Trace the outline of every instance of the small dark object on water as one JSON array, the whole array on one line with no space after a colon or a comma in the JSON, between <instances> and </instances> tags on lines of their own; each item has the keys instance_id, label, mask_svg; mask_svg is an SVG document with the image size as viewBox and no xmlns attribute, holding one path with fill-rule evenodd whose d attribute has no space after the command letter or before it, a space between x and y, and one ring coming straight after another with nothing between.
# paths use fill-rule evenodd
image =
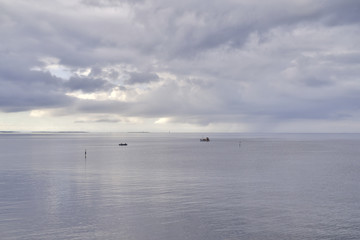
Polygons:
<instances>
[{"instance_id":1,"label":"small dark object on water","mask_svg":"<svg viewBox=\"0 0 360 240\"><path fill-rule=\"evenodd\" d=\"M127 146L127 143L120 143L119 146Z\"/></svg>"},{"instance_id":2,"label":"small dark object on water","mask_svg":"<svg viewBox=\"0 0 360 240\"><path fill-rule=\"evenodd\" d=\"M200 141L209 142L210 141L209 137L204 138L200 139Z\"/></svg>"}]
</instances>

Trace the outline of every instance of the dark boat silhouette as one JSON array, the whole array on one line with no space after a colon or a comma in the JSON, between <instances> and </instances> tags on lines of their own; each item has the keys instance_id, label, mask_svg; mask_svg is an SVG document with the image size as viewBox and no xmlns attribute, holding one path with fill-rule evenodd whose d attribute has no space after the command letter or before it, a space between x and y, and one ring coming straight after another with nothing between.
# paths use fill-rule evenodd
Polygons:
<instances>
[{"instance_id":1,"label":"dark boat silhouette","mask_svg":"<svg viewBox=\"0 0 360 240\"><path fill-rule=\"evenodd\" d=\"M200 141L205 142L209 142L210 141L209 137L205 137L207 138L201 138Z\"/></svg>"}]
</instances>

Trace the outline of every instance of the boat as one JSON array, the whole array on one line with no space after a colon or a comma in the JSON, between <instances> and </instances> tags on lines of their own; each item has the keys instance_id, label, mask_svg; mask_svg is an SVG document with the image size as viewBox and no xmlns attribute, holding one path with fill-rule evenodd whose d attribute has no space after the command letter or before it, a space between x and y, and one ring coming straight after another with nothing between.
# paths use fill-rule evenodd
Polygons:
<instances>
[{"instance_id":1,"label":"boat","mask_svg":"<svg viewBox=\"0 0 360 240\"><path fill-rule=\"evenodd\" d=\"M119 146L127 146L127 143L120 143Z\"/></svg>"},{"instance_id":2,"label":"boat","mask_svg":"<svg viewBox=\"0 0 360 240\"><path fill-rule=\"evenodd\" d=\"M205 137L207 138L201 138L200 141L203 142L209 142L210 141L209 137Z\"/></svg>"}]
</instances>

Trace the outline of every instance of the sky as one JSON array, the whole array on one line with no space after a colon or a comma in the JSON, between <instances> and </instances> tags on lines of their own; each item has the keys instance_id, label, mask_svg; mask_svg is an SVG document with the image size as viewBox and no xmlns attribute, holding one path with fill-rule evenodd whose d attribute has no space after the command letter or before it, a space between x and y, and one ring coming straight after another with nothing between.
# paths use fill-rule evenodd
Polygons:
<instances>
[{"instance_id":1,"label":"sky","mask_svg":"<svg viewBox=\"0 0 360 240\"><path fill-rule=\"evenodd\" d=\"M173 132L360 132L360 0L266 0L51 0L0 0L0 131L64 131L127 132L132 131Z\"/></svg>"}]
</instances>

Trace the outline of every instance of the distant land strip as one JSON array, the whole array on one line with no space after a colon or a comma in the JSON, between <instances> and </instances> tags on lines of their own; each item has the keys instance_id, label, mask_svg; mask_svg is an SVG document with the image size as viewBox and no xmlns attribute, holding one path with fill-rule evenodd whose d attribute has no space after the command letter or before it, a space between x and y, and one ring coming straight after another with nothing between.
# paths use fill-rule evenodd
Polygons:
<instances>
[{"instance_id":1,"label":"distant land strip","mask_svg":"<svg viewBox=\"0 0 360 240\"><path fill-rule=\"evenodd\" d=\"M130 133L149 133L151 132L140 131L138 132L127 132Z\"/></svg>"}]
</instances>

